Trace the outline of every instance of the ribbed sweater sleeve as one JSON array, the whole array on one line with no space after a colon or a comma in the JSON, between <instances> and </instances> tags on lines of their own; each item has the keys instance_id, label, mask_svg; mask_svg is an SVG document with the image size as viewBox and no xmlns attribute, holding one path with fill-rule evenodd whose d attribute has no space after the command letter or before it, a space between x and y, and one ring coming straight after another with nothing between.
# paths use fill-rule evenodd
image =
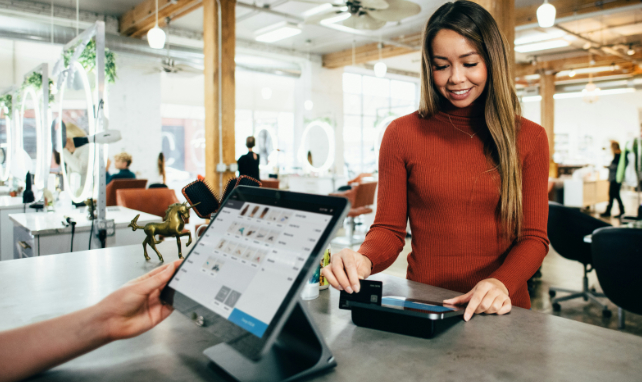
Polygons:
<instances>
[{"instance_id":1,"label":"ribbed sweater sleeve","mask_svg":"<svg viewBox=\"0 0 642 382\"><path fill-rule=\"evenodd\" d=\"M539 127L542 131L530 142L524 142L523 147L530 149L523 159L522 170L523 216L522 234L515 244L509 251L503 263L490 277L500 280L506 287L511 295L518 289L523 286L526 282L537 270L540 266L549 249L549 243L547 235L548 201L547 189L549 162L549 148L547 136L543 128Z\"/></svg>"},{"instance_id":2,"label":"ribbed sweater sleeve","mask_svg":"<svg viewBox=\"0 0 642 382\"><path fill-rule=\"evenodd\" d=\"M407 174L404 157L404 148L409 144L400 140L396 120L387 127L381 145L379 159L379 178L377 204L377 209L375 220L358 252L369 258L373 265L372 273L382 272L393 263L403 248L405 243L407 215Z\"/></svg>"}]
</instances>

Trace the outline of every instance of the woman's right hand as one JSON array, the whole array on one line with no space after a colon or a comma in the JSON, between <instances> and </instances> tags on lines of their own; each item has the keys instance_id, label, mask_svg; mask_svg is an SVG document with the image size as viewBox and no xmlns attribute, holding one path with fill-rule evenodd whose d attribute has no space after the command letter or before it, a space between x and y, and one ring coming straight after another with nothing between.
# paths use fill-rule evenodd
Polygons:
<instances>
[{"instance_id":1,"label":"woman's right hand","mask_svg":"<svg viewBox=\"0 0 642 382\"><path fill-rule=\"evenodd\" d=\"M344 290L348 293L360 292L360 279L366 279L371 273L372 263L369 258L353 250L346 248L332 255L330 264L322 269L322 274L335 289Z\"/></svg>"}]
</instances>

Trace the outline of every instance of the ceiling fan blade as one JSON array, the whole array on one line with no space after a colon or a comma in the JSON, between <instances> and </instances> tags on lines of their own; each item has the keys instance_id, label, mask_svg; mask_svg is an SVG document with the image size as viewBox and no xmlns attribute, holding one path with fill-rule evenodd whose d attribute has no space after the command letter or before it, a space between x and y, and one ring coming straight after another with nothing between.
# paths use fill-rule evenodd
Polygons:
<instances>
[{"instance_id":1,"label":"ceiling fan blade","mask_svg":"<svg viewBox=\"0 0 642 382\"><path fill-rule=\"evenodd\" d=\"M404 0L388 0L389 7L384 10L371 10L366 11L369 15L378 20L395 22L420 13L421 8L418 4Z\"/></svg>"},{"instance_id":2,"label":"ceiling fan blade","mask_svg":"<svg viewBox=\"0 0 642 382\"><path fill-rule=\"evenodd\" d=\"M303 3L311 4L322 5L328 3L335 7L338 6L345 6L345 4L344 3L334 2L323 1L305 0L290 0L293 1Z\"/></svg>"},{"instance_id":3,"label":"ceiling fan blade","mask_svg":"<svg viewBox=\"0 0 642 382\"><path fill-rule=\"evenodd\" d=\"M335 9L329 12L319 14L315 15L309 17L304 20L304 24L318 24L323 20L335 17L343 13L348 9L346 8L342 8L338 9Z\"/></svg>"},{"instance_id":4,"label":"ceiling fan blade","mask_svg":"<svg viewBox=\"0 0 642 382\"><path fill-rule=\"evenodd\" d=\"M387 22L375 19L366 14L358 16L354 15L344 21L343 20L343 25L350 28L362 30L375 30L383 27Z\"/></svg>"},{"instance_id":5,"label":"ceiling fan blade","mask_svg":"<svg viewBox=\"0 0 642 382\"><path fill-rule=\"evenodd\" d=\"M389 1L383 0L356 0L357 3L361 3L359 4L364 8L374 9L381 10L389 8Z\"/></svg>"}]
</instances>

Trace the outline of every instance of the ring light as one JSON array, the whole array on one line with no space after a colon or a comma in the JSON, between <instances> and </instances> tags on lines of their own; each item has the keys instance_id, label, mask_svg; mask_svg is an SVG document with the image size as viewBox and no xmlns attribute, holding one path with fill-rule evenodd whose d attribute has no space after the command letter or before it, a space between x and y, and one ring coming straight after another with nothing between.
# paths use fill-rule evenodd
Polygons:
<instances>
[{"instance_id":1,"label":"ring light","mask_svg":"<svg viewBox=\"0 0 642 382\"><path fill-rule=\"evenodd\" d=\"M391 122L398 118L397 116L388 116L379 123L375 129L376 133L376 138L374 144L375 158L378 158L379 153L384 132L387 128Z\"/></svg>"},{"instance_id":2,"label":"ring light","mask_svg":"<svg viewBox=\"0 0 642 382\"><path fill-rule=\"evenodd\" d=\"M2 173L0 176L0 181L7 181L10 174L11 162L12 154L11 156L12 148L12 119L8 112L8 107L4 104L5 121L6 129L6 135L7 139L5 153L5 160L2 167Z\"/></svg>"},{"instance_id":3,"label":"ring light","mask_svg":"<svg viewBox=\"0 0 642 382\"><path fill-rule=\"evenodd\" d=\"M329 170L334 163L335 151L335 142L334 131L328 123L320 121L314 121L307 125L303 133L301 144L299 150L299 161L304 164L305 168L313 171L321 173ZM326 134L329 142L328 143L329 148L328 152L328 156L324 164L318 168L313 166L308 162L305 148L305 144L307 136L313 127L320 127Z\"/></svg>"},{"instance_id":4,"label":"ring light","mask_svg":"<svg viewBox=\"0 0 642 382\"><path fill-rule=\"evenodd\" d=\"M22 95L21 113L22 131L24 131L24 111L29 95L32 98L36 124L36 145L37 143L36 157L35 176L34 185L36 189L44 189L44 181L42 172L41 157L44 148L43 135L41 113L37 95L32 87L28 87L24 91ZM21 148L24 150L24 144L22 141ZM28 168L25 162L24 164L23 162L24 168ZM23 140L25 134L21 134ZM24 162L24 156L20 159Z\"/></svg>"},{"instance_id":5,"label":"ring light","mask_svg":"<svg viewBox=\"0 0 642 382\"><path fill-rule=\"evenodd\" d=\"M69 77L66 77L60 89L60 97L58 117L57 123L59 127L58 132L58 142L61 161L61 170L63 175L63 179L65 191L69 194L73 202L80 203L93 196L93 186L94 166L91 165L95 154L95 143L89 143L89 151L87 168L87 172L82 191L78 197L70 187L69 178L65 165L64 155L62 150L64 146L62 140L62 119L63 111L64 91ZM87 113L89 129L88 135L96 134L94 114L94 105L92 97L91 90L87 74L81 64L76 61L74 64L75 71L75 75L80 75L81 80L84 88L87 106Z\"/></svg>"}]
</instances>

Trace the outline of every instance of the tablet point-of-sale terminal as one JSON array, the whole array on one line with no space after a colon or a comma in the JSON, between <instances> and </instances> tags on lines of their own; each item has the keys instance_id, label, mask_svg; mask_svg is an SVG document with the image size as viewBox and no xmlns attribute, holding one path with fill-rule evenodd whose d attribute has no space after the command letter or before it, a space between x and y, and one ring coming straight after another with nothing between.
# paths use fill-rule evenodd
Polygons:
<instances>
[{"instance_id":1,"label":"tablet point-of-sale terminal","mask_svg":"<svg viewBox=\"0 0 642 382\"><path fill-rule=\"evenodd\" d=\"M227 199L183 262L161 294L162 300L189 317L220 339L220 343L205 350L204 354L212 361L214 370L224 372L238 381L292 381L336 366L336 362L307 310L300 302L299 296L302 288L315 271L321 255L346 215L349 207L348 199L295 193L251 187L238 187Z\"/></svg>"}]
</instances>

